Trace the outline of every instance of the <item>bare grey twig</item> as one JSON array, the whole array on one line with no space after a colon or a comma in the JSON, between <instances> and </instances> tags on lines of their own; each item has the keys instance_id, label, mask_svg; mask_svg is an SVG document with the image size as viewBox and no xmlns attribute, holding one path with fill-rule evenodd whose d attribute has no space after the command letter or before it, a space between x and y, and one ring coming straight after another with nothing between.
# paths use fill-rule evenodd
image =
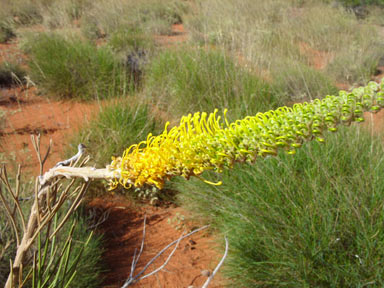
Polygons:
<instances>
[{"instance_id":1,"label":"bare grey twig","mask_svg":"<svg viewBox=\"0 0 384 288\"><path fill-rule=\"evenodd\" d=\"M198 232L208 228L209 226L210 225L206 225L191 232L185 235L183 235L176 240L172 242L165 247L155 256L148 262L145 266L136 276L132 277L132 275L127 279L121 288L125 288L149 276L153 275L158 272L165 267L165 266L169 261L176 250L177 246L176 247L171 253L163 265L148 274L141 276L153 262L157 259L168 249L174 245L179 245L180 241Z\"/></svg>"},{"instance_id":2,"label":"bare grey twig","mask_svg":"<svg viewBox=\"0 0 384 288\"><path fill-rule=\"evenodd\" d=\"M139 280L142 280L146 278L155 274L160 271L167 265L169 261L172 257L178 247L180 242L183 238L181 236L177 241L175 247L169 255L164 263L159 267L153 271L141 277Z\"/></svg>"},{"instance_id":3,"label":"bare grey twig","mask_svg":"<svg viewBox=\"0 0 384 288\"><path fill-rule=\"evenodd\" d=\"M135 249L133 258L131 266L131 270L129 278L132 278L133 276L133 274L136 268L136 266L140 258L143 251L145 241L146 231L146 214L144 217L143 232L143 234L141 246L139 253L137 257L136 256L137 249Z\"/></svg>"},{"instance_id":4,"label":"bare grey twig","mask_svg":"<svg viewBox=\"0 0 384 288\"><path fill-rule=\"evenodd\" d=\"M224 262L226 257L227 257L229 246L228 240L226 236L225 238L226 246L224 254L221 260L216 267L212 273L206 281L202 287L203 288L207 288L210 283L215 275L221 267Z\"/></svg>"}]
</instances>

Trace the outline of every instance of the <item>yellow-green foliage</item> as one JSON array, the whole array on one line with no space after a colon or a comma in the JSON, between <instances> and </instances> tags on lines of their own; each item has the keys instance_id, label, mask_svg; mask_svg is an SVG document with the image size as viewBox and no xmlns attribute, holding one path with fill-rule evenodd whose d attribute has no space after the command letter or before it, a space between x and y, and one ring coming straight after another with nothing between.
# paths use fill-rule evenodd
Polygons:
<instances>
[{"instance_id":1,"label":"yellow-green foliage","mask_svg":"<svg viewBox=\"0 0 384 288\"><path fill-rule=\"evenodd\" d=\"M163 133L157 136L148 135L147 140L131 146L127 149L122 157L114 158L109 168L115 170L119 177L111 182L112 188L120 184L127 186L133 185L137 187L147 184L155 185L161 189L165 180L174 176L182 176L186 178L199 175L206 170L221 172L223 168L231 168L235 162L252 162L258 157L264 157L277 154L278 149L283 149L289 154L295 154L296 150L305 142L314 139L320 142L324 141L323 135L326 130L336 132L336 126L342 123L348 125L354 122L363 122L363 111L375 112L384 107L384 79L380 85L371 81L367 86L354 89L352 92L340 91L338 96L327 96L323 99L293 105L293 107L281 107L275 110L257 114L229 124L226 118L226 110L222 121L216 110L209 115L205 112L192 114L182 117L179 125L168 130L168 123Z\"/></svg>"}]
</instances>

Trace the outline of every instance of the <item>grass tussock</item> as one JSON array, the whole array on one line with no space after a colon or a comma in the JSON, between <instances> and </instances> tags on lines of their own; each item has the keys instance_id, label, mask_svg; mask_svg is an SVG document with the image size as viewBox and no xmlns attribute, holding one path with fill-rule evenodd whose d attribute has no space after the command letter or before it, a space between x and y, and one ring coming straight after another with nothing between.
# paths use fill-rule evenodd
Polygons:
<instances>
[{"instance_id":1,"label":"grass tussock","mask_svg":"<svg viewBox=\"0 0 384 288\"><path fill-rule=\"evenodd\" d=\"M144 93L161 108L175 116L200 111L212 112L215 108L221 109L228 108L232 117L240 117L269 109L283 103L275 95L270 85L245 68L235 64L233 60L220 51L207 51L203 49L196 49L180 48L180 49L165 51L154 57L147 70L144 82Z\"/></svg>"},{"instance_id":2,"label":"grass tussock","mask_svg":"<svg viewBox=\"0 0 384 288\"><path fill-rule=\"evenodd\" d=\"M105 268L102 261L103 245L103 240L101 235L94 234L86 247L85 245L76 269L76 274L70 285L67 287L76 288L100 287L103 279L101 275ZM61 233L62 237L58 237L58 247L62 246L65 242L65 236L69 233L72 223L77 222L74 231L74 244L71 250L69 265L75 261L76 257L80 252L88 238L92 229L88 228L95 223L91 223L96 219L92 219L85 215L80 215L80 212L76 212L71 217Z\"/></svg>"},{"instance_id":3,"label":"grass tussock","mask_svg":"<svg viewBox=\"0 0 384 288\"><path fill-rule=\"evenodd\" d=\"M79 40L71 39L67 39L61 36L53 34L42 34L29 40L25 45L25 49L29 52L31 73L32 79L51 96L64 99L68 99L73 98L82 100L101 99L124 95L133 89L134 85L130 73L129 69L117 60L111 50L106 47L102 47L98 48L90 43Z\"/></svg>"},{"instance_id":4,"label":"grass tussock","mask_svg":"<svg viewBox=\"0 0 384 288\"><path fill-rule=\"evenodd\" d=\"M3 0L2 3L2 13L6 15L13 20L16 25L20 26L29 25L33 25L39 23L41 23L43 19L40 10L40 3L33 0Z\"/></svg>"},{"instance_id":5,"label":"grass tussock","mask_svg":"<svg viewBox=\"0 0 384 288\"><path fill-rule=\"evenodd\" d=\"M4 0L2 4L3 13L12 18L15 25L19 27L28 26L39 24L49 29L63 28L64 27L73 26L75 20L80 19L84 11L90 7L91 1L87 0L52 0L48 1L42 0Z\"/></svg>"},{"instance_id":6,"label":"grass tussock","mask_svg":"<svg viewBox=\"0 0 384 288\"><path fill-rule=\"evenodd\" d=\"M325 144L314 143L306 144L294 157L284 154L275 157L260 159L253 165L236 165L234 169L222 175L223 186L212 186L197 180L189 181L181 181L175 186L182 192L180 197L184 205L188 206L213 225L219 231L229 237L230 249L230 256L226 263L225 273L235 284L244 287L362 287L369 284L379 288L384 285L384 273L381 261L384 255L383 209L384 193L383 195L384 182L381 172L384 168L383 155L384 149L380 139L370 137L366 132L355 127L350 127L328 137ZM216 181L218 176L206 175L208 179Z\"/></svg>"}]
</instances>

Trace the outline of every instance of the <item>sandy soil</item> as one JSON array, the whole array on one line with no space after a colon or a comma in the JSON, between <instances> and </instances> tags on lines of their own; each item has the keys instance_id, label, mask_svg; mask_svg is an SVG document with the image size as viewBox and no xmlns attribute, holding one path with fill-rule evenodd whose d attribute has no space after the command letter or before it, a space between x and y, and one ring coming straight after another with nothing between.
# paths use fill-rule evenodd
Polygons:
<instances>
[{"instance_id":1,"label":"sandy soil","mask_svg":"<svg viewBox=\"0 0 384 288\"><path fill-rule=\"evenodd\" d=\"M31 134L41 134L41 142L42 152L47 149L50 139L52 139L53 144L50 156L46 164L46 170L62 159L64 151L68 144L68 140L79 128L88 123L91 118L99 111L100 103L77 103L68 101L64 102L53 101L40 97L36 96L36 89L34 88L22 91L20 88L0 89L0 109L6 113L5 119L0 132L0 153L3 153L3 162L16 162L21 164L23 169L27 172L36 175L38 172L38 161L33 149L30 137Z\"/></svg>"},{"instance_id":2,"label":"sandy soil","mask_svg":"<svg viewBox=\"0 0 384 288\"><path fill-rule=\"evenodd\" d=\"M147 218L145 247L137 267L135 275L160 251L167 245L178 238L186 230L190 232L193 224L183 221L177 222L186 213L180 208L171 208L147 206L140 207L132 205L126 198L115 196L94 199L89 205L89 209L96 209L100 215L107 210L110 215L105 222L100 225L99 230L104 234L106 251L104 258L110 269L105 275L104 288L120 288L129 275L132 259L135 247L139 250L142 240L144 214ZM173 287L178 288L191 286L200 287L208 277L201 274L206 270L212 271L222 256L216 252L215 248L219 249L218 244L207 231L202 231L182 241L166 267L155 275L144 279L131 287L151 287L156 288ZM170 249L164 256L155 261L145 274L149 273L164 263L172 249ZM219 277L215 277L209 286L213 288L223 287Z\"/></svg>"}]
</instances>

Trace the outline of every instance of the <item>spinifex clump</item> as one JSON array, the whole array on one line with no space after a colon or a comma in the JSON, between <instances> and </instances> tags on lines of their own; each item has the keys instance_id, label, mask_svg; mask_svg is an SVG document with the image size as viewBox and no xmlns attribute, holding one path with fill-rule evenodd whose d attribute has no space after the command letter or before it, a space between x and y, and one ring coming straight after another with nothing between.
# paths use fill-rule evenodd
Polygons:
<instances>
[{"instance_id":1,"label":"spinifex clump","mask_svg":"<svg viewBox=\"0 0 384 288\"><path fill-rule=\"evenodd\" d=\"M165 180L175 176L182 176L186 178L193 176L199 176L204 170L212 170L220 172L225 168L231 168L235 162L252 162L259 156L277 155L277 149L283 149L289 154L295 154L296 150L305 142L314 139L320 142L324 141L323 135L326 130L336 132L339 123L349 125L353 122L363 122L363 111L378 112L384 105L384 80L379 84L371 81L367 86L356 88L352 92L340 91L338 96L327 96L323 99L293 105L293 107L281 107L275 110L257 114L229 124L226 118L226 110L223 119L217 115L217 110L209 115L204 112L182 117L179 125L168 130L168 122L163 133L157 136L148 135L147 140L143 141L128 148L122 157L113 159L109 169L115 170L118 177L111 181L111 188L116 187L119 183L127 187L132 185L140 187L146 184L155 185L160 189L163 185Z\"/></svg>"}]
</instances>

